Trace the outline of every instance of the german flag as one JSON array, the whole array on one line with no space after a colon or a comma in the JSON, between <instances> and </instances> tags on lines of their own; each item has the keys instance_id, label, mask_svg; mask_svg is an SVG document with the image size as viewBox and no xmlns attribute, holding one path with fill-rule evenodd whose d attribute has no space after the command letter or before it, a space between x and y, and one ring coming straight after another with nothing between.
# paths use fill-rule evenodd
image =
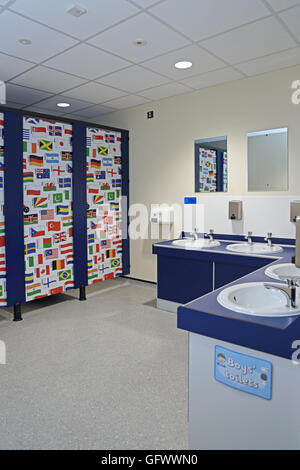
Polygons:
<instances>
[{"instance_id":1,"label":"german flag","mask_svg":"<svg viewBox=\"0 0 300 470\"><path fill-rule=\"evenodd\" d=\"M43 167L43 158L42 156L30 155L29 160L29 164L33 166Z\"/></svg>"},{"instance_id":2,"label":"german flag","mask_svg":"<svg viewBox=\"0 0 300 470\"><path fill-rule=\"evenodd\" d=\"M60 270L65 269L65 260L56 260L52 262L52 269L55 270Z\"/></svg>"},{"instance_id":3,"label":"german flag","mask_svg":"<svg viewBox=\"0 0 300 470\"><path fill-rule=\"evenodd\" d=\"M101 169L101 162L97 160L93 159L91 161L91 168L99 170Z\"/></svg>"}]
</instances>

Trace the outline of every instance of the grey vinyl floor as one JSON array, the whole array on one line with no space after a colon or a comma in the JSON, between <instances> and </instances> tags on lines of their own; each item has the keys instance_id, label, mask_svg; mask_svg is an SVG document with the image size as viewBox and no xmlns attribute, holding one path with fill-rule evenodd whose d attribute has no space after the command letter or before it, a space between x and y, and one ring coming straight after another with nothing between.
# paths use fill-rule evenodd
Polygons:
<instances>
[{"instance_id":1,"label":"grey vinyl floor","mask_svg":"<svg viewBox=\"0 0 300 470\"><path fill-rule=\"evenodd\" d=\"M60 295L32 302L23 306L24 322L16 323L11 321L11 310L0 310L0 339L6 343L7 353L7 365L0 365L0 449L87 449L128 450L149 449L160 450L187 449L187 386L188 342L187 333L176 328L176 315L155 309L156 286L125 279L117 279L96 287L89 288L87 302L79 302L75 291L67 295Z\"/></svg>"}]
</instances>

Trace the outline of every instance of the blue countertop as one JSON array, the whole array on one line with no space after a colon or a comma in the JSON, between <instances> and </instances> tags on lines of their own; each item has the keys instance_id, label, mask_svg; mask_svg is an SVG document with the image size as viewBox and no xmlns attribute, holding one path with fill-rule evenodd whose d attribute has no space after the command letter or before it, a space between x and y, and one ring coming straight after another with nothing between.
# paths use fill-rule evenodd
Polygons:
<instances>
[{"instance_id":1,"label":"blue countertop","mask_svg":"<svg viewBox=\"0 0 300 470\"><path fill-rule=\"evenodd\" d=\"M283 282L271 279L265 275L266 267L273 264L290 263L295 253L295 247L292 240L275 240L284 244L282 252L266 256L235 253L229 252L226 247L236 241L241 241L240 237L230 237L230 242L221 240L215 237L221 241L221 246L205 250L188 249L172 245L172 241L154 244L154 253L161 254L165 253L170 256L196 257L200 256L221 258L230 256L230 264L235 260L239 264L244 261L248 266L254 258L262 258L267 262L265 266L223 287L178 308L178 328L231 343L290 359L293 352L291 347L293 342L300 339L300 316L284 317L260 317L242 314L227 309L220 305L217 300L218 294L226 287L242 283L257 282ZM260 238L253 241L262 241Z\"/></svg>"}]
</instances>

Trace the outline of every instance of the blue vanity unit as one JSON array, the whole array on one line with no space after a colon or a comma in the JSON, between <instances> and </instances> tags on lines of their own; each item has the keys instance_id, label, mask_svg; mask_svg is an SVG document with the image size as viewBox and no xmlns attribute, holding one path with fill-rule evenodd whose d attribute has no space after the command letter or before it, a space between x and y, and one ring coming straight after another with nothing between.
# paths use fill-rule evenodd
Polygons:
<instances>
[{"instance_id":1,"label":"blue vanity unit","mask_svg":"<svg viewBox=\"0 0 300 470\"><path fill-rule=\"evenodd\" d=\"M159 243L153 247L153 251L158 257L158 304L171 311L176 303L183 304L187 298L189 302L178 307L178 328L189 332L189 446L191 450L251 450L300 449L300 411L299 406L300 366L297 360L300 355L300 315L270 316L245 314L225 308L218 301L218 296L226 289L250 283L274 284L283 282L270 279L265 272L268 267L290 262L295 253L294 240L275 240L283 246L282 252L270 256L233 254L225 248L234 240L239 242L239 237L216 236L223 240L220 246L207 250L190 250L174 247L173 242Z\"/></svg>"}]
</instances>

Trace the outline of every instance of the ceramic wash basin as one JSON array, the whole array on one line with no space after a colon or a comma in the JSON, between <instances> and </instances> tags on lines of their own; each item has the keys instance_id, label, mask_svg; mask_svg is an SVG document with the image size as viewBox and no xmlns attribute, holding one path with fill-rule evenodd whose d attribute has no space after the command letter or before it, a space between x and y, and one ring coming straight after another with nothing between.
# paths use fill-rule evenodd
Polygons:
<instances>
[{"instance_id":1,"label":"ceramic wash basin","mask_svg":"<svg viewBox=\"0 0 300 470\"><path fill-rule=\"evenodd\" d=\"M212 248L220 246L220 242L216 240L211 241L207 239L196 239L198 240L190 239L184 239L180 240L173 241L173 245L178 246L183 248L206 249Z\"/></svg>"},{"instance_id":2,"label":"ceramic wash basin","mask_svg":"<svg viewBox=\"0 0 300 470\"><path fill-rule=\"evenodd\" d=\"M271 266L270 266L265 270L265 274L269 277L273 279L279 280L286 279L300 279L300 268L295 267L295 264L289 263L285 263L283 264L278 264Z\"/></svg>"},{"instance_id":3,"label":"ceramic wash basin","mask_svg":"<svg viewBox=\"0 0 300 470\"><path fill-rule=\"evenodd\" d=\"M235 285L224 289L218 296L218 302L224 307L230 310L248 315L264 317L280 317L300 315L300 289L297 287L296 300L296 308L292 308L287 305L287 299L284 293L277 289L267 289L265 286L266 283L257 282L259 283L248 283ZM278 286L286 287L286 284L278 283Z\"/></svg>"},{"instance_id":4,"label":"ceramic wash basin","mask_svg":"<svg viewBox=\"0 0 300 470\"><path fill-rule=\"evenodd\" d=\"M270 254L282 252L284 250L278 245L274 245L270 246L266 243L254 243L251 245L248 243L236 243L227 246L227 250L232 252L248 254Z\"/></svg>"}]
</instances>

